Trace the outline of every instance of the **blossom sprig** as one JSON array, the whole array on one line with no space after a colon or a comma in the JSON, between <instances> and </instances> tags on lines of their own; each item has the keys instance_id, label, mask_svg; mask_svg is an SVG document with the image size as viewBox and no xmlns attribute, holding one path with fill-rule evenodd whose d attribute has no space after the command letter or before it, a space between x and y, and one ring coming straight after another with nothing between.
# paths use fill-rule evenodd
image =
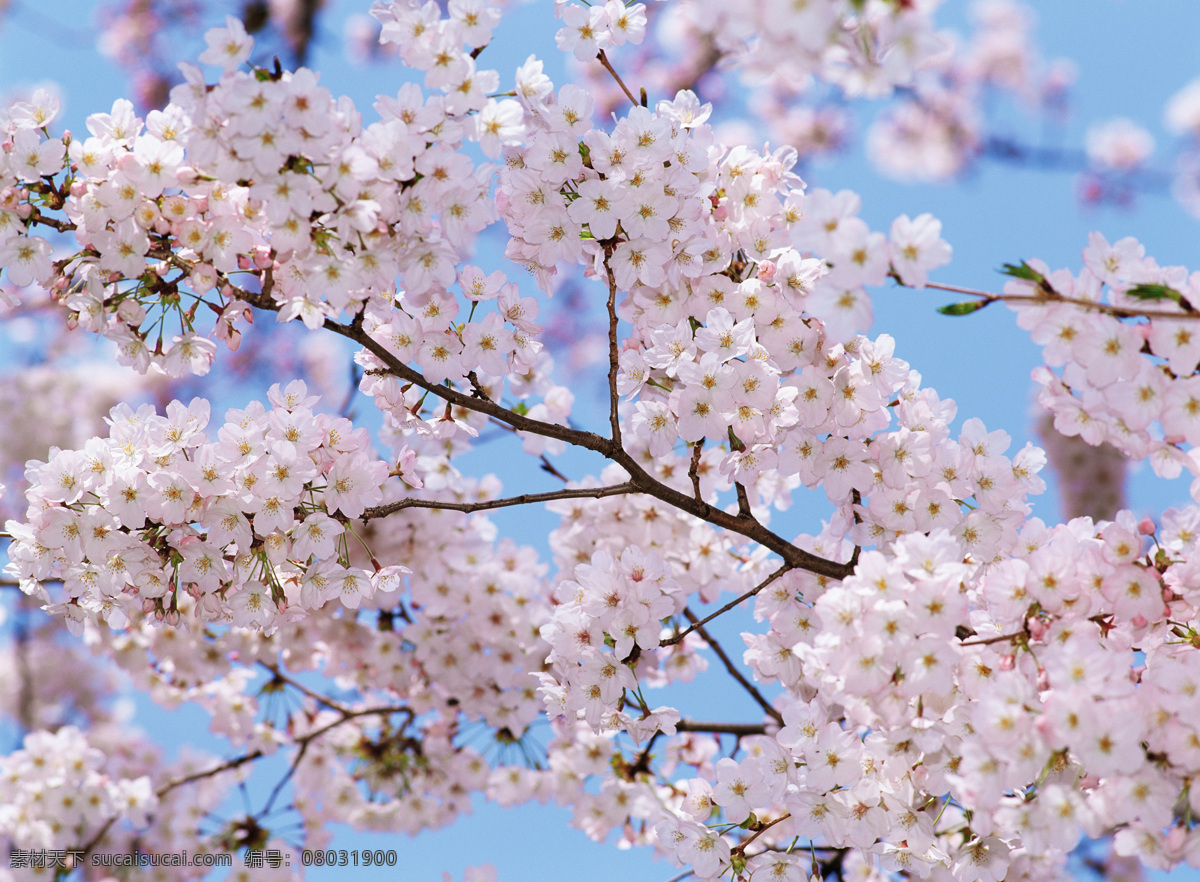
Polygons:
<instances>
[{"instance_id":1,"label":"blossom sprig","mask_svg":"<svg viewBox=\"0 0 1200 882\"><path fill-rule=\"evenodd\" d=\"M517 102L486 98L494 72L474 72L474 57L460 48L454 76L433 78L442 95L427 100L415 84L378 104L384 120L364 128L351 104L335 101L311 71L238 70L252 38L212 35L212 46L238 45L235 57L207 57L226 71L210 89L198 69L188 67L188 82L173 91L171 104L140 119L129 101L117 101L111 113L89 116L90 138L63 143L32 127L19 129L1 170L8 203L0 212L0 246L10 279L19 286L37 282L59 291L74 320L117 341L123 361L144 370L152 363L175 374L207 372L216 350L195 319L203 302L216 314L215 335L236 347L239 311L227 278L238 273L256 276L279 304L281 320L300 317L311 326L372 300L395 300L397 274L414 310L455 280L454 266L493 217L487 198L488 171L457 150L465 139L479 140L490 154L522 133L511 120ZM486 38L457 11L408 48L424 59L431 41L449 44ZM83 250L68 260L51 263L49 241L25 232L40 224L72 232Z\"/></svg>"},{"instance_id":2,"label":"blossom sprig","mask_svg":"<svg viewBox=\"0 0 1200 882\"><path fill-rule=\"evenodd\" d=\"M1194 459L1200 403L1196 369L1200 359L1200 338L1192 327L1197 314L1191 302L1199 297L1185 268L1159 266L1132 237L1110 245L1099 233L1093 233L1083 254L1084 268L1077 276L1066 270L1053 271L1039 260L1009 266L1010 279L1001 294L959 289L977 298L970 305L1005 301L1018 313L1018 322L1043 349L1044 366L1033 373L1041 388L1038 401L1054 418L1054 428L1063 435L1081 437L1090 444L1108 443L1133 459L1148 459L1158 474L1176 477L1185 469L1196 472Z\"/></svg>"},{"instance_id":3,"label":"blossom sprig","mask_svg":"<svg viewBox=\"0 0 1200 882\"><path fill-rule=\"evenodd\" d=\"M23 589L53 603L75 626L102 619L119 628L146 612L178 621L178 594L187 591L197 600L194 613L200 620L263 627L336 598L352 609L379 590L394 591L404 567L369 572L348 565L347 524L380 498L388 466L368 455L364 430L355 430L347 420L312 414L317 401L298 380L284 389L272 387L270 411L258 403L230 413L215 442L207 440L208 402L197 399L188 405L172 401L165 415L121 405L109 415L109 438L92 440L83 450L54 450L49 461L29 463L29 522L11 525L15 537L8 571L22 582ZM53 602L41 584L47 580L62 581L64 597Z\"/></svg>"}]
</instances>

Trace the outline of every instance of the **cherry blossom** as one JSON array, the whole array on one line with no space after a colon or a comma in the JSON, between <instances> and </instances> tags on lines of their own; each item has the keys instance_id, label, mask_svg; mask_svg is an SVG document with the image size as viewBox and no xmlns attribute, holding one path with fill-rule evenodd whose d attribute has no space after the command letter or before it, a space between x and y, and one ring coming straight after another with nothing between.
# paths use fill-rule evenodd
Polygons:
<instances>
[{"instance_id":1,"label":"cherry blossom","mask_svg":"<svg viewBox=\"0 0 1200 882\"><path fill-rule=\"evenodd\" d=\"M505 806L536 799L572 807L572 823L594 839L647 847L697 878L790 879L817 875L1057 878L1078 841L1111 838L1115 851L1163 868L1196 861L1196 831L1181 811L1197 773L1197 508L1188 504L1155 520L1112 509L1049 526L1031 514L1048 455L970 417L925 385L889 335L865 336L875 287L924 287L952 255L939 220L926 212L871 230L859 194L807 186L797 148L739 144L715 124L723 109L680 87L640 101L608 54L654 48L671 26L728 67L769 79L780 103L811 79L850 97L901 95L871 136L905 176L943 176L967 165L979 143L974 89L988 83L1029 97L1041 94L1023 14L1009 2L982 6L968 52L954 48L921 4L733 4L688 0L663 13L641 5L556 3L558 48L610 76L620 104L584 83L553 83L534 55L512 74L483 67L502 12L483 2L375 4L382 39L419 77L378 100L371 119L308 71L251 67L255 37L234 17L205 36L214 82L190 65L163 108L140 116L129 100L88 118L85 140L49 134L57 104L44 92L9 111L0 177L0 259L17 308L45 309L73 331L106 337L155 402L115 401L98 426L47 427L18 475L25 509L9 511L6 574L49 636L37 646L86 646L165 707L196 702L233 755L168 763L112 723L90 691L115 690L99 676L69 686L89 729L75 728L41 684L29 701L22 746L0 760L6 796L0 826L18 848L112 849L143 840L199 852L275 841L278 787L215 835L199 831L234 778L268 755L284 756L295 842L323 849L332 823L406 834L451 823L481 793ZM1136 240L1090 237L1078 267L1054 270L1034 257L1010 266L1002 292L963 289L967 312L1006 300L1044 353L1037 401L1061 435L1107 445L1167 476L1197 472L1197 276L1153 261ZM271 314L308 338L349 340L357 394L342 404L299 378L227 407L184 390L243 358L242 333ZM569 279L603 312L599 407L557 373L547 338ZM750 703L746 721L686 717L672 686L726 671ZM489 511L540 504L558 519L543 553L504 537ZM498 475L465 471L467 453L505 463L517 443L555 489L504 491ZM67 409L28 377L7 408L31 421ZM830 512L814 534L798 534L781 513L811 490ZM514 281L477 244L489 226L533 279ZM713 623L748 602L737 652ZM1109 142L1092 152L1116 169L1137 163ZM593 466L568 465L567 448L587 452ZM1170 113L1189 130L1186 95Z\"/></svg>"}]
</instances>

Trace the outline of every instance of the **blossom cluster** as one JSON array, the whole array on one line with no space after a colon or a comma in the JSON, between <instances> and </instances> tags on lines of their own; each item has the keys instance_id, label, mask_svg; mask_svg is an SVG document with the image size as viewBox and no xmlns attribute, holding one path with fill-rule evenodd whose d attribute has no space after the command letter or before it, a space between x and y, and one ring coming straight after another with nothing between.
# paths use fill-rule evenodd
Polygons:
<instances>
[{"instance_id":1,"label":"blossom cluster","mask_svg":"<svg viewBox=\"0 0 1200 882\"><path fill-rule=\"evenodd\" d=\"M218 807L234 782L234 773L227 769L205 774L218 763L209 757L188 754L168 762L159 748L126 724L93 719L86 733L71 724L29 732L18 749L0 759L0 786L4 793L4 807L0 812L0 829L13 850L37 853L83 854L82 870L88 874L91 855L101 851L111 856L149 855L154 861L153 877L168 882L182 882L195 878L196 868L178 859L186 853L202 867L205 856L228 850L223 831L205 831L203 820ZM13 861L8 875L14 879L39 879L46 870ZM295 877L287 870L268 876L281 882Z\"/></svg>"},{"instance_id":2,"label":"blossom cluster","mask_svg":"<svg viewBox=\"0 0 1200 882\"><path fill-rule=\"evenodd\" d=\"M148 777L115 778L103 773L107 758L104 752L90 745L84 734L73 726L64 726L55 732L37 731L25 736L22 748L0 759L0 781L4 794L4 807L0 812L0 828L10 840L27 848L50 849L76 845L85 830L95 828L106 819L123 815L144 826L158 803Z\"/></svg>"},{"instance_id":3,"label":"blossom cluster","mask_svg":"<svg viewBox=\"0 0 1200 882\"><path fill-rule=\"evenodd\" d=\"M1033 377L1041 387L1038 403L1054 416L1055 428L1064 435L1078 436L1091 445L1106 442L1134 460L1148 459L1158 475L1173 479L1184 470L1197 474L1197 444L1200 440L1200 333L1195 325L1191 300L1197 298L1197 279L1183 267L1160 267L1132 237L1110 244L1101 234L1093 233L1083 254L1084 269L1077 275L1065 270L1052 271L1043 263L1032 259L1004 291L1013 297L1019 323L1043 349L1044 366L1036 370ZM1192 495L1199 500L1200 485L1193 484ZM1143 319L1136 318L1147 310L1153 313Z\"/></svg>"},{"instance_id":4,"label":"blossom cluster","mask_svg":"<svg viewBox=\"0 0 1200 882\"><path fill-rule=\"evenodd\" d=\"M549 661L554 673L542 675L542 692L554 716L573 716L578 712L595 729L618 727L637 733L637 741L649 726L671 732L670 713L664 718L643 705L643 720L653 716L653 722L639 726L622 712L626 703L626 690L637 691L636 657L659 646L663 620L681 611L683 596L669 578L669 566L655 553L646 554L632 546L615 561L607 552L597 552L589 563L575 567L575 580L562 580L556 590L557 605L552 622L542 628L542 635L550 647Z\"/></svg>"},{"instance_id":5,"label":"blossom cluster","mask_svg":"<svg viewBox=\"0 0 1200 882\"><path fill-rule=\"evenodd\" d=\"M855 119L845 98L895 99L871 120L865 121L867 154L881 173L901 179L943 180L967 169L987 149L989 100L1001 93L1055 116L1073 79L1073 68L1065 62L1041 59L1033 41L1033 12L1013 0L989 0L971 4L972 32L964 37L940 26L934 17L938 4L812 0L803 4L773 3L734 4L720 0L693 0L687 3L650 5L645 40L637 50L614 51L614 59L649 89L670 95L682 88L702 87L706 97L719 100L746 125L764 130L775 142L792 144L805 159L844 147ZM623 99L620 91L593 66L579 66L605 110L615 109Z\"/></svg>"},{"instance_id":6,"label":"blossom cluster","mask_svg":"<svg viewBox=\"0 0 1200 882\"><path fill-rule=\"evenodd\" d=\"M282 320L299 317L312 326L372 299L394 300L397 275L416 309L455 280L455 265L494 215L488 199L489 167L476 165L459 147L465 139L477 140L487 153L520 136L520 111L515 102L486 97L498 84L495 72L477 71L470 50L486 43L494 17L480 4L454 4L449 18L438 20L436 7L399 3L376 11L385 20L384 38L402 43L407 63L427 69L426 85L440 93L427 98L415 83L378 102L381 121L365 127L351 102L334 99L311 72L239 71L254 43L236 19L209 33L203 61L225 68L224 76L209 88L198 68L186 66L187 83L172 90L172 103L141 120L128 101L118 100L110 113L88 117L89 139L50 138L42 134L57 112L57 101L44 92L12 112L13 140L0 166L6 202L0 209L0 256L14 284L55 286L80 323L117 341L123 362L144 370L152 362L174 374L207 372L216 351L196 320L201 303L216 314L215 334L235 349L242 310L224 279L230 272L253 269ZM82 251L53 266L50 243L31 230L60 208L67 216L53 225L73 231ZM45 183L63 173L61 184Z\"/></svg>"},{"instance_id":7,"label":"blossom cluster","mask_svg":"<svg viewBox=\"0 0 1200 882\"><path fill-rule=\"evenodd\" d=\"M389 467L368 454L366 433L345 420L312 413L316 401L297 380L284 389L272 387L270 411L258 403L230 412L215 441L207 441L208 402L197 399L188 405L173 401L162 416L147 405L136 410L121 404L109 415L109 437L93 439L81 450L53 450L49 461L28 463L28 522L8 524L14 538L7 572L75 623L103 620L117 628L145 613L178 618L178 594L185 591L197 599L196 614L201 620L267 627L279 616L294 616L336 598L351 609L379 590L394 591L403 568L391 567L371 572L347 565L345 523L379 500ZM53 601L41 583L61 580L65 597Z\"/></svg>"},{"instance_id":8,"label":"blossom cluster","mask_svg":"<svg viewBox=\"0 0 1200 882\"><path fill-rule=\"evenodd\" d=\"M1180 704L1196 683L1192 631L1173 623L1196 620L1195 592L1174 561L1195 543L1195 512L1167 513L1162 541L1167 558L1155 568L1144 559L1144 530L1124 516L1104 527L1083 519L1049 530L1034 520L1027 525L1015 555L996 567L962 562L960 544L946 532L901 537L888 553L866 552L852 578L805 591L809 609L785 694L776 701L782 724L742 741L740 758L722 758L693 739L690 751L677 747L696 775L659 783L650 809L641 779L630 779L623 800L597 799L577 824L598 838L623 825L626 839L652 842L675 862L708 879L740 867L772 866L780 878L793 878L800 864L778 852L796 837L860 849L883 869L927 876L941 865L957 879L999 879L1016 870L1052 879L1080 838L1116 829L1116 850L1159 866L1197 859L1196 832L1175 822L1174 807L1187 797L1196 762L1194 708ZM717 809L726 823L763 825L757 850L741 848L712 822ZM585 749L593 736L565 728L551 755ZM1134 666L1134 650L1141 647L1145 662ZM795 584L777 594L794 596Z\"/></svg>"}]
</instances>

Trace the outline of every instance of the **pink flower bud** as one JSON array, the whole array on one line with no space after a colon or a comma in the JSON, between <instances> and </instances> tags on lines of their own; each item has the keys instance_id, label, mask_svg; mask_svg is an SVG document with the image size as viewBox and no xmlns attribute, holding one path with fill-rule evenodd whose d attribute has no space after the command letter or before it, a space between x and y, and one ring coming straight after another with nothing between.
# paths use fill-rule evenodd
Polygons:
<instances>
[{"instance_id":1,"label":"pink flower bud","mask_svg":"<svg viewBox=\"0 0 1200 882\"><path fill-rule=\"evenodd\" d=\"M1166 844L1168 851L1177 853L1181 851L1185 845L1188 834L1188 830L1180 826L1174 826L1168 831Z\"/></svg>"},{"instance_id":2,"label":"pink flower bud","mask_svg":"<svg viewBox=\"0 0 1200 882\"><path fill-rule=\"evenodd\" d=\"M1153 535L1156 530L1156 526L1153 520L1149 518L1145 518L1138 523L1138 531L1143 535Z\"/></svg>"}]
</instances>

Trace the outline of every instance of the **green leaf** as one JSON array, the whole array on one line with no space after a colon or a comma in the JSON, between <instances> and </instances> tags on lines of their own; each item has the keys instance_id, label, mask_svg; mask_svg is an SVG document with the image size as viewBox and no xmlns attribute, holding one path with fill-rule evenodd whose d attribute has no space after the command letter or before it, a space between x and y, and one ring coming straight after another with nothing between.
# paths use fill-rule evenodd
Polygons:
<instances>
[{"instance_id":1,"label":"green leaf","mask_svg":"<svg viewBox=\"0 0 1200 882\"><path fill-rule=\"evenodd\" d=\"M936 310L941 314L955 316L967 315L986 307L992 300L979 300L956 303L940 307Z\"/></svg>"},{"instance_id":2,"label":"green leaf","mask_svg":"<svg viewBox=\"0 0 1200 882\"><path fill-rule=\"evenodd\" d=\"M1017 278L1041 284L1045 282L1045 277L1023 261L1019 265L1009 264L1005 264L1000 271L1003 274Z\"/></svg>"},{"instance_id":3,"label":"green leaf","mask_svg":"<svg viewBox=\"0 0 1200 882\"><path fill-rule=\"evenodd\" d=\"M1168 286L1160 284L1141 284L1128 289L1125 293L1133 297L1144 300L1156 300L1169 299L1177 303L1182 303L1183 295L1176 290Z\"/></svg>"}]
</instances>

